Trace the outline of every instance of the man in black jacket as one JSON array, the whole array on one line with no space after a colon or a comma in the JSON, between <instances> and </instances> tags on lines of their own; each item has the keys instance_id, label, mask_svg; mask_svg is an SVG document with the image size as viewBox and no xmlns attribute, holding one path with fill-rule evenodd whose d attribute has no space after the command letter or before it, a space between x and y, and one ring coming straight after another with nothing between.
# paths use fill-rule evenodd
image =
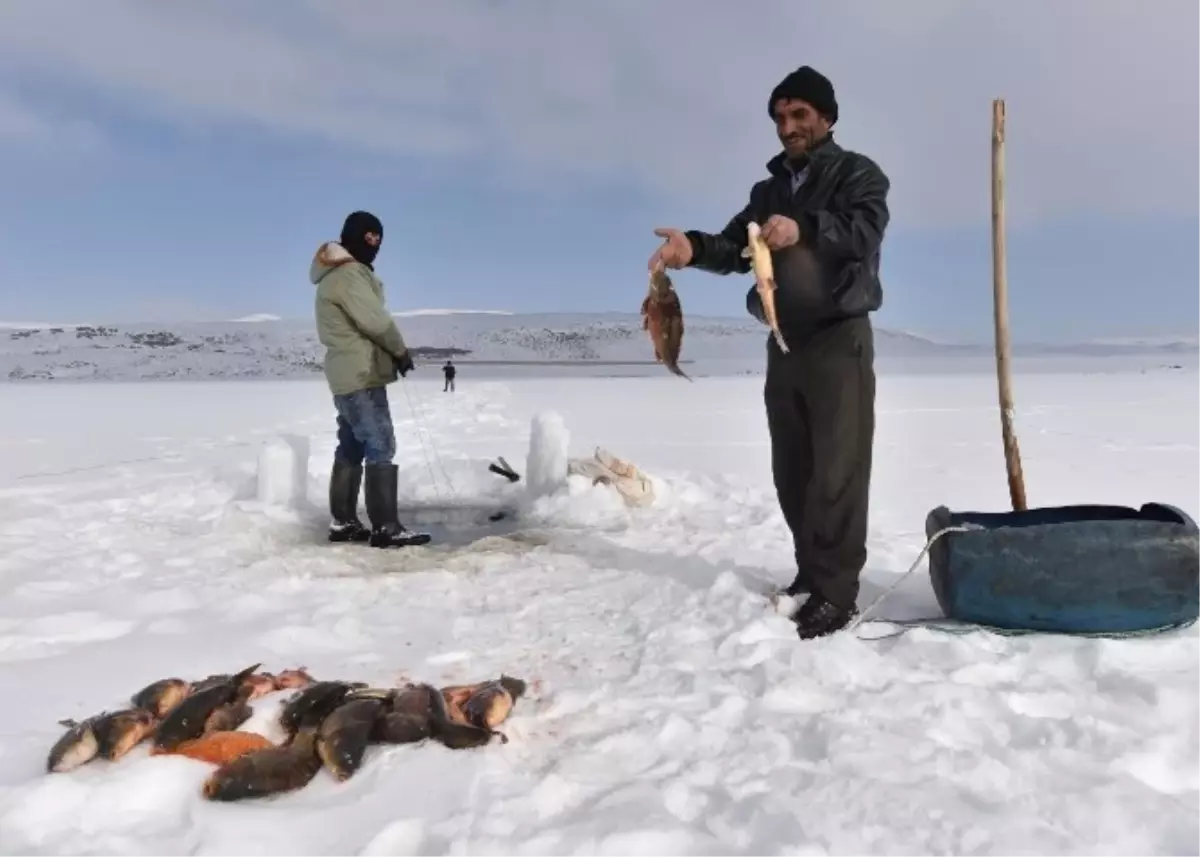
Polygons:
<instances>
[{"instance_id":1,"label":"man in black jacket","mask_svg":"<svg viewBox=\"0 0 1200 857\"><path fill-rule=\"evenodd\" d=\"M873 448L875 384L873 334L869 314L883 302L879 273L882 237L889 220L887 198L890 182L873 160L835 144L830 130L839 116L833 87L824 76L806 65L789 74L770 94L768 108L784 150L766 164L770 176L753 185L747 205L717 234L661 228L654 232L665 240L651 258L648 266L691 267L719 274L749 273L751 264L740 254L747 243L747 223L757 222L773 255L777 317L789 354L768 337L764 395L770 438L773 477L782 511L793 537L798 571L787 594L811 593L794 618L801 638L818 637L842 629L854 615L866 548L869 488ZM753 286L747 293L747 311L765 324L761 301Z\"/></svg>"}]
</instances>

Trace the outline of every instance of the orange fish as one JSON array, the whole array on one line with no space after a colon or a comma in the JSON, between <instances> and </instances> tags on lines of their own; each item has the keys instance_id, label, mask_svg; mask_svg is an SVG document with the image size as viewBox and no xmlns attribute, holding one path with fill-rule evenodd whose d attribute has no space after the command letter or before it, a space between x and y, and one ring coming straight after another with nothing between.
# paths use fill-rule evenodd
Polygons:
<instances>
[{"instance_id":1,"label":"orange fish","mask_svg":"<svg viewBox=\"0 0 1200 857\"><path fill-rule=\"evenodd\" d=\"M275 746L269 739L256 733L241 731L223 731L210 733L200 738L184 741L170 750L155 748L151 751L151 755L180 755L218 765L222 765L247 753Z\"/></svg>"},{"instance_id":2,"label":"orange fish","mask_svg":"<svg viewBox=\"0 0 1200 857\"><path fill-rule=\"evenodd\" d=\"M641 306L644 330L648 331L654 350L656 361L663 363L672 373L691 380L678 366L684 331L684 324L680 300L664 267L660 264L650 274L648 292Z\"/></svg>"}]
</instances>

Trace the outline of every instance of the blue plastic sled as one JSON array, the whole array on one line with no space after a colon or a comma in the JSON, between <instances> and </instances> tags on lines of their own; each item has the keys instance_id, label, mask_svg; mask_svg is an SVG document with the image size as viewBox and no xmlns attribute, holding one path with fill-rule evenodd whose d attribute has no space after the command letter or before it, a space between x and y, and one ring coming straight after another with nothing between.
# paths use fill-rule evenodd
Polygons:
<instances>
[{"instance_id":1,"label":"blue plastic sled","mask_svg":"<svg viewBox=\"0 0 1200 857\"><path fill-rule=\"evenodd\" d=\"M1149 631L1194 623L1200 610L1200 539L1196 523L1177 507L1151 503L1138 508L1091 505L1040 508L1008 513L952 512L944 506L930 511L925 522L927 538L948 526L977 525L981 529L946 533L933 544L929 553L930 577L939 606L949 619L1010 630L1094 634Z\"/></svg>"}]
</instances>

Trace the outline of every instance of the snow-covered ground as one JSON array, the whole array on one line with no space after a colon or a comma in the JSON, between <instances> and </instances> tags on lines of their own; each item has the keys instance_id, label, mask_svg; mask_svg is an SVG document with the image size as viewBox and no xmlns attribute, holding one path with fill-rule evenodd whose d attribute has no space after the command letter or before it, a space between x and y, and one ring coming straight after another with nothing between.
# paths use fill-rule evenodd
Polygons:
<instances>
[{"instance_id":1,"label":"snow-covered ground","mask_svg":"<svg viewBox=\"0 0 1200 857\"><path fill-rule=\"evenodd\" d=\"M0 610L0 852L165 854L712 853L1197 854L1199 641L1195 627L1167 636L1126 641L917 631L877 641L881 626L803 644L761 593L790 579L790 543L771 491L760 378L527 379L482 382L462 373L458 394L445 396L433 371L393 388L405 520L433 530L435 544L403 553L324 545L326 471L334 443L332 410L322 381L0 385ZM370 749L364 769L341 785L323 772L303 791L255 803L210 805L198 793L209 766L182 758L148 758L143 747L116 764L96 762L70 774L43 773L59 719L94 714L157 678L230 672L257 662L272 670L305 664L315 676L391 684L403 676L439 683L479 680L507 672L537 683L505 726L510 743L462 752L431 745ZM1196 515L1200 395L1195 368L1158 372L1029 373L1017 376L1018 427L1031 503L1168 501ZM1008 505L993 375L883 374L881 378L870 549L861 602L871 600L916 558L929 508L1004 509ZM604 488L577 487L533 501L485 468L499 454L523 472L532 418L550 410L562 416L574 456L600 445L637 463L659 481L656 505L631 512ZM308 505L297 509L258 504L255 467L262 443L288 433L310 440ZM937 615L924 570L908 579L880 611L889 618ZM266 697L249 726L270 735L277 699ZM516 506L520 516L489 525L489 511Z\"/></svg>"}]
</instances>

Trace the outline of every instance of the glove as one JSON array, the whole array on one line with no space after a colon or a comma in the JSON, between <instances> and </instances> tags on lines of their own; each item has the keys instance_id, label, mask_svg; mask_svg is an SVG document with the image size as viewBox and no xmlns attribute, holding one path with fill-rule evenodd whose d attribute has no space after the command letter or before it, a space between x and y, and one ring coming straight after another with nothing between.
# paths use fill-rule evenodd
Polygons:
<instances>
[{"instance_id":1,"label":"glove","mask_svg":"<svg viewBox=\"0 0 1200 857\"><path fill-rule=\"evenodd\" d=\"M406 350L401 356L394 358L394 363L397 370L401 377L405 377L409 371L415 370L415 366L410 353Z\"/></svg>"}]
</instances>

